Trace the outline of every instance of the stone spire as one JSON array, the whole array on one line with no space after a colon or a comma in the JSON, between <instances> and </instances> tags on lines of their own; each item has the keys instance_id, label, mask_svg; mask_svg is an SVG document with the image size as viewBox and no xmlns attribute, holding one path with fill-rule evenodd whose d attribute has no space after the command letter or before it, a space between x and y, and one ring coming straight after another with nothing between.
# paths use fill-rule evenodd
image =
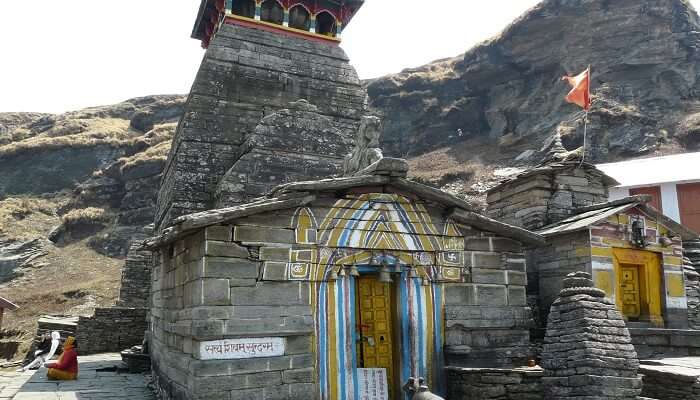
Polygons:
<instances>
[{"instance_id":1,"label":"stone spire","mask_svg":"<svg viewBox=\"0 0 700 400\"><path fill-rule=\"evenodd\" d=\"M641 392L642 382L638 373L639 361L628 330L622 316L613 302L605 298L605 294L601 289L595 288L590 273L577 272L567 275L563 282L563 288L551 308L549 316L541 363L545 370L543 383L546 399L572 400L579 399L601 400L606 399L636 399Z\"/></svg>"},{"instance_id":2,"label":"stone spire","mask_svg":"<svg viewBox=\"0 0 700 400\"><path fill-rule=\"evenodd\" d=\"M564 158L568 153L567 149L563 146L561 134L558 130L554 136L552 143L546 155L543 160L543 164L552 161L559 161Z\"/></svg>"}]
</instances>

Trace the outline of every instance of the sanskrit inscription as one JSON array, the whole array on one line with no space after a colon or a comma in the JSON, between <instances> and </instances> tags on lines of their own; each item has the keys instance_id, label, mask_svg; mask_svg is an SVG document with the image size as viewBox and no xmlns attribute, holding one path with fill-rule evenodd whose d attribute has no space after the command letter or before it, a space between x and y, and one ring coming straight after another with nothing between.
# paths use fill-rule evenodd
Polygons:
<instances>
[{"instance_id":1,"label":"sanskrit inscription","mask_svg":"<svg viewBox=\"0 0 700 400\"><path fill-rule=\"evenodd\" d=\"M242 339L237 339L210 341L200 343L200 359L205 360L240 359L249 358L271 357L284 355L285 345L283 338L246 338Z\"/></svg>"}]
</instances>

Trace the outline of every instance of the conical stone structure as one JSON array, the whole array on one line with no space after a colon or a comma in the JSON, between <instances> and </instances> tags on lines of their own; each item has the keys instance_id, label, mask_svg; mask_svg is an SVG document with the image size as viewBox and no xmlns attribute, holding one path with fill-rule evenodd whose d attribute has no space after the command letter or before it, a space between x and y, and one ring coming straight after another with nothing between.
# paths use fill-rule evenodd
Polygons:
<instances>
[{"instance_id":1,"label":"conical stone structure","mask_svg":"<svg viewBox=\"0 0 700 400\"><path fill-rule=\"evenodd\" d=\"M543 381L545 399L561 400L572 399L582 400L625 399L636 399L641 392L642 384L641 377L637 374L639 361L628 330L621 314L616 308L613 302L606 298L603 291L594 287L590 273L577 272L568 275L559 296L552 305L549 316L541 363L546 372Z\"/></svg>"}]
</instances>

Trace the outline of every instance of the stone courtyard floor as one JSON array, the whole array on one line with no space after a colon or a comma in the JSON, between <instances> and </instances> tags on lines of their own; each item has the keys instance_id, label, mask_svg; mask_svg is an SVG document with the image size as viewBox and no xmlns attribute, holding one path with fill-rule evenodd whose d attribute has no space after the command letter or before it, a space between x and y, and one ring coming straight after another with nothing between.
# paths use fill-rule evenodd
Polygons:
<instances>
[{"instance_id":1,"label":"stone courtyard floor","mask_svg":"<svg viewBox=\"0 0 700 400\"><path fill-rule=\"evenodd\" d=\"M0 371L0 400L148 400L156 400L155 394L147 387L147 376L140 374L134 374L118 371L117 367L122 367L121 356L117 353L111 353L79 357L79 380L62 382L50 381L46 378L46 368L34 371L18 372Z\"/></svg>"}]
</instances>

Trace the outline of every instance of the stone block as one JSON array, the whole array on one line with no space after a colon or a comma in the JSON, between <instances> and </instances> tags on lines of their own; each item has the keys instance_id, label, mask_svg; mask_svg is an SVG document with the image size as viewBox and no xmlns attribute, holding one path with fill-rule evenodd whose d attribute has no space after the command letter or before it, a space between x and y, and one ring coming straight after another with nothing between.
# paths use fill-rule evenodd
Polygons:
<instances>
[{"instance_id":1,"label":"stone block","mask_svg":"<svg viewBox=\"0 0 700 400\"><path fill-rule=\"evenodd\" d=\"M527 304L526 292L525 287L509 286L508 289L508 304L512 306L526 306Z\"/></svg>"},{"instance_id":2,"label":"stone block","mask_svg":"<svg viewBox=\"0 0 700 400\"><path fill-rule=\"evenodd\" d=\"M249 305L254 306L277 305L306 305L310 304L309 291L309 284L305 282L261 282L255 287L241 287L231 288L231 301L233 305Z\"/></svg>"},{"instance_id":3,"label":"stone block","mask_svg":"<svg viewBox=\"0 0 700 400\"><path fill-rule=\"evenodd\" d=\"M306 354L312 352L313 342L311 336L288 336L286 340L285 354L287 355Z\"/></svg>"},{"instance_id":4,"label":"stone block","mask_svg":"<svg viewBox=\"0 0 700 400\"><path fill-rule=\"evenodd\" d=\"M312 367L314 366L314 355L309 353L310 354L305 354L293 355L291 358L291 369L300 369Z\"/></svg>"},{"instance_id":5,"label":"stone block","mask_svg":"<svg viewBox=\"0 0 700 400\"><path fill-rule=\"evenodd\" d=\"M287 262L275 262L269 261L264 263L263 268L263 280L270 281L285 281L287 277L286 275L287 267Z\"/></svg>"},{"instance_id":6,"label":"stone block","mask_svg":"<svg viewBox=\"0 0 700 400\"><path fill-rule=\"evenodd\" d=\"M501 269L504 267L503 256L499 253L491 253L475 252L472 254L473 260L473 266L476 267L486 269Z\"/></svg>"},{"instance_id":7,"label":"stone block","mask_svg":"<svg viewBox=\"0 0 700 400\"><path fill-rule=\"evenodd\" d=\"M490 243L491 238L485 237L484 238L480 237L476 237L472 238L467 238L465 241L465 250L472 251L491 251L491 241Z\"/></svg>"},{"instance_id":8,"label":"stone block","mask_svg":"<svg viewBox=\"0 0 700 400\"><path fill-rule=\"evenodd\" d=\"M264 400L264 389L260 388L255 389L235 390L229 392L229 396L227 400Z\"/></svg>"},{"instance_id":9,"label":"stone block","mask_svg":"<svg viewBox=\"0 0 700 400\"><path fill-rule=\"evenodd\" d=\"M445 305L476 305L474 286L473 285L455 284L446 284L445 287Z\"/></svg>"},{"instance_id":10,"label":"stone block","mask_svg":"<svg viewBox=\"0 0 700 400\"><path fill-rule=\"evenodd\" d=\"M496 238L492 238L492 249L489 251L498 252L505 252L518 253L522 251L522 246L520 242L511 239L499 237L494 237Z\"/></svg>"},{"instance_id":11,"label":"stone block","mask_svg":"<svg viewBox=\"0 0 700 400\"><path fill-rule=\"evenodd\" d=\"M277 318L291 316L308 316L312 315L310 305L288 305L266 306L251 306L243 305L241 306L235 306L232 308L233 312L231 315L237 318L244 319L248 318L273 317Z\"/></svg>"},{"instance_id":12,"label":"stone block","mask_svg":"<svg viewBox=\"0 0 700 400\"><path fill-rule=\"evenodd\" d=\"M231 242L205 241L205 255L213 257L225 257L246 258L250 257L247 248Z\"/></svg>"},{"instance_id":13,"label":"stone block","mask_svg":"<svg viewBox=\"0 0 700 400\"><path fill-rule=\"evenodd\" d=\"M205 240L210 241L217 241L230 242L232 239L232 234L233 230L231 226L225 225L218 225L214 226L210 226L205 228Z\"/></svg>"},{"instance_id":14,"label":"stone block","mask_svg":"<svg viewBox=\"0 0 700 400\"><path fill-rule=\"evenodd\" d=\"M270 261L289 262L291 259L291 248L275 247L260 247L260 260L266 261Z\"/></svg>"},{"instance_id":15,"label":"stone block","mask_svg":"<svg viewBox=\"0 0 700 400\"><path fill-rule=\"evenodd\" d=\"M283 335L313 333L313 318L310 316L289 316L291 317L277 318L231 319L226 321L226 327L225 331L226 335L237 336L256 336L269 335L278 336Z\"/></svg>"},{"instance_id":16,"label":"stone block","mask_svg":"<svg viewBox=\"0 0 700 400\"><path fill-rule=\"evenodd\" d=\"M289 370L283 371L282 376L282 383L314 383L314 368L305 368L303 369L299 369Z\"/></svg>"},{"instance_id":17,"label":"stone block","mask_svg":"<svg viewBox=\"0 0 700 400\"><path fill-rule=\"evenodd\" d=\"M477 285L476 288L477 304L480 305L498 306L507 305L507 292L505 286L500 286L492 285L494 286Z\"/></svg>"},{"instance_id":18,"label":"stone block","mask_svg":"<svg viewBox=\"0 0 700 400\"><path fill-rule=\"evenodd\" d=\"M507 271L507 282L505 282L509 285L526 286L527 284L527 277L526 273L523 272Z\"/></svg>"},{"instance_id":19,"label":"stone block","mask_svg":"<svg viewBox=\"0 0 700 400\"><path fill-rule=\"evenodd\" d=\"M243 279L257 279L259 275L258 267L260 263L243 258L223 257L214 257L206 256L203 262L203 269L202 276L205 277L226 278Z\"/></svg>"},{"instance_id":20,"label":"stone block","mask_svg":"<svg viewBox=\"0 0 700 400\"><path fill-rule=\"evenodd\" d=\"M471 274L471 281L474 283L491 284L495 284L504 285L507 283L506 278L506 271L500 270L493 270L477 268L473 268Z\"/></svg>"},{"instance_id":21,"label":"stone block","mask_svg":"<svg viewBox=\"0 0 700 400\"><path fill-rule=\"evenodd\" d=\"M231 294L230 283L228 279L213 279L207 278L201 280L202 284L202 298L201 305L229 305L231 301Z\"/></svg>"},{"instance_id":22,"label":"stone block","mask_svg":"<svg viewBox=\"0 0 700 400\"><path fill-rule=\"evenodd\" d=\"M210 338L219 338L223 336L224 332L224 320L196 320L192 322L192 336L197 339L201 339L206 340Z\"/></svg>"},{"instance_id":23,"label":"stone block","mask_svg":"<svg viewBox=\"0 0 700 400\"><path fill-rule=\"evenodd\" d=\"M261 243L278 243L293 244L295 241L295 235L293 230L289 229L270 228L264 227L242 226L236 226L234 229L234 241L238 242Z\"/></svg>"}]
</instances>

